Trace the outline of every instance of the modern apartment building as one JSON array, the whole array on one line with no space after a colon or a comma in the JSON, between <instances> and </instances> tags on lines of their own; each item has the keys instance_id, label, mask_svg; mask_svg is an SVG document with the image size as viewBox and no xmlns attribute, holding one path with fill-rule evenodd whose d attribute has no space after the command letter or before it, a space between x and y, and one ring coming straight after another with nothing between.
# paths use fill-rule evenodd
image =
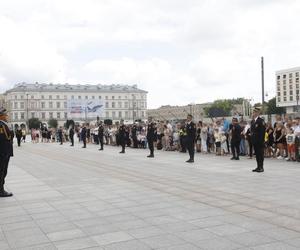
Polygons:
<instances>
[{"instance_id":1,"label":"modern apartment building","mask_svg":"<svg viewBox=\"0 0 300 250\"><path fill-rule=\"evenodd\" d=\"M298 68L293 68L282 70L277 71L276 74L276 105L279 107L285 107L287 113L293 113L297 112L298 107L300 103L299 102L299 83L300 67L296 67Z\"/></svg>"},{"instance_id":2,"label":"modern apartment building","mask_svg":"<svg viewBox=\"0 0 300 250\"><path fill-rule=\"evenodd\" d=\"M4 93L6 106L8 108L11 124L25 124L31 117L39 118L41 122L45 123L52 118L57 119L61 126L68 119L72 119L72 117L68 117L68 112L67 108L69 100L101 100L104 106L104 110L100 116L100 119L112 119L113 121L124 120L131 121L139 119L146 119L147 99L147 92L138 88L137 85L94 85L87 84L83 85L33 83L34 84L23 83L19 83ZM82 121L85 119L79 119L74 122Z\"/></svg>"}]
</instances>

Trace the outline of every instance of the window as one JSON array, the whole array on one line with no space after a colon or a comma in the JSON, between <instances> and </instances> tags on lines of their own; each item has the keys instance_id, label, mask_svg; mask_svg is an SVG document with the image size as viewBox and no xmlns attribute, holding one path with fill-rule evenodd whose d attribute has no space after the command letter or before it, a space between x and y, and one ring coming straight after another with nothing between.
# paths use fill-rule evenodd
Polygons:
<instances>
[{"instance_id":1,"label":"window","mask_svg":"<svg viewBox=\"0 0 300 250\"><path fill-rule=\"evenodd\" d=\"M113 97L112 95L112 99L115 99L114 95Z\"/></svg>"},{"instance_id":2,"label":"window","mask_svg":"<svg viewBox=\"0 0 300 250\"><path fill-rule=\"evenodd\" d=\"M299 83L299 78L296 78L296 83Z\"/></svg>"},{"instance_id":3,"label":"window","mask_svg":"<svg viewBox=\"0 0 300 250\"><path fill-rule=\"evenodd\" d=\"M116 115L116 112L114 110L112 113L112 118L114 119Z\"/></svg>"},{"instance_id":4,"label":"window","mask_svg":"<svg viewBox=\"0 0 300 250\"><path fill-rule=\"evenodd\" d=\"M118 116L120 118L122 118L122 113L123 112L119 111Z\"/></svg>"},{"instance_id":5,"label":"window","mask_svg":"<svg viewBox=\"0 0 300 250\"><path fill-rule=\"evenodd\" d=\"M45 106L45 102L41 102L41 108L43 108L44 110Z\"/></svg>"},{"instance_id":6,"label":"window","mask_svg":"<svg viewBox=\"0 0 300 250\"><path fill-rule=\"evenodd\" d=\"M118 108L122 108L122 102L118 102Z\"/></svg>"},{"instance_id":7,"label":"window","mask_svg":"<svg viewBox=\"0 0 300 250\"><path fill-rule=\"evenodd\" d=\"M30 104L31 109L34 109L35 108L35 104L36 103L32 102Z\"/></svg>"},{"instance_id":8,"label":"window","mask_svg":"<svg viewBox=\"0 0 300 250\"><path fill-rule=\"evenodd\" d=\"M25 118L25 113L23 112L21 112L21 119L24 120Z\"/></svg>"},{"instance_id":9,"label":"window","mask_svg":"<svg viewBox=\"0 0 300 250\"><path fill-rule=\"evenodd\" d=\"M74 99L74 95L73 96L72 94L71 99Z\"/></svg>"},{"instance_id":10,"label":"window","mask_svg":"<svg viewBox=\"0 0 300 250\"><path fill-rule=\"evenodd\" d=\"M283 92L284 96L286 96L286 91Z\"/></svg>"},{"instance_id":11,"label":"window","mask_svg":"<svg viewBox=\"0 0 300 250\"><path fill-rule=\"evenodd\" d=\"M20 108L23 109L25 108L24 102L20 102Z\"/></svg>"},{"instance_id":12,"label":"window","mask_svg":"<svg viewBox=\"0 0 300 250\"><path fill-rule=\"evenodd\" d=\"M67 112L64 112L64 118L67 119Z\"/></svg>"},{"instance_id":13,"label":"window","mask_svg":"<svg viewBox=\"0 0 300 250\"><path fill-rule=\"evenodd\" d=\"M105 96L106 101L108 98L108 96Z\"/></svg>"},{"instance_id":14,"label":"window","mask_svg":"<svg viewBox=\"0 0 300 250\"><path fill-rule=\"evenodd\" d=\"M64 102L64 107L66 110L67 106L67 102Z\"/></svg>"},{"instance_id":15,"label":"window","mask_svg":"<svg viewBox=\"0 0 300 250\"><path fill-rule=\"evenodd\" d=\"M278 102L281 102L281 98L279 96L278 98Z\"/></svg>"},{"instance_id":16,"label":"window","mask_svg":"<svg viewBox=\"0 0 300 250\"><path fill-rule=\"evenodd\" d=\"M128 111L125 111L125 119L128 119L130 117L128 115Z\"/></svg>"},{"instance_id":17,"label":"window","mask_svg":"<svg viewBox=\"0 0 300 250\"><path fill-rule=\"evenodd\" d=\"M118 96L118 99L121 99L121 96Z\"/></svg>"},{"instance_id":18,"label":"window","mask_svg":"<svg viewBox=\"0 0 300 250\"><path fill-rule=\"evenodd\" d=\"M299 90L296 90L296 94L299 95Z\"/></svg>"},{"instance_id":19,"label":"window","mask_svg":"<svg viewBox=\"0 0 300 250\"><path fill-rule=\"evenodd\" d=\"M128 108L128 102L125 102L125 108Z\"/></svg>"},{"instance_id":20,"label":"window","mask_svg":"<svg viewBox=\"0 0 300 250\"><path fill-rule=\"evenodd\" d=\"M95 96L92 96L92 99L95 99Z\"/></svg>"},{"instance_id":21,"label":"window","mask_svg":"<svg viewBox=\"0 0 300 250\"><path fill-rule=\"evenodd\" d=\"M56 107L59 108L60 108L60 102L56 102Z\"/></svg>"},{"instance_id":22,"label":"window","mask_svg":"<svg viewBox=\"0 0 300 250\"><path fill-rule=\"evenodd\" d=\"M53 108L53 103L51 102L49 102L49 108Z\"/></svg>"},{"instance_id":23,"label":"window","mask_svg":"<svg viewBox=\"0 0 300 250\"><path fill-rule=\"evenodd\" d=\"M292 83L292 79L289 79L289 83L291 84Z\"/></svg>"},{"instance_id":24,"label":"window","mask_svg":"<svg viewBox=\"0 0 300 250\"><path fill-rule=\"evenodd\" d=\"M49 95L49 99L51 100L52 99L52 95Z\"/></svg>"},{"instance_id":25,"label":"window","mask_svg":"<svg viewBox=\"0 0 300 250\"><path fill-rule=\"evenodd\" d=\"M107 101L105 104L106 109L107 108L109 108L109 103Z\"/></svg>"},{"instance_id":26,"label":"window","mask_svg":"<svg viewBox=\"0 0 300 250\"><path fill-rule=\"evenodd\" d=\"M115 102L112 102L112 108L115 108Z\"/></svg>"},{"instance_id":27,"label":"window","mask_svg":"<svg viewBox=\"0 0 300 250\"><path fill-rule=\"evenodd\" d=\"M52 119L53 119L53 112L49 112L49 118Z\"/></svg>"},{"instance_id":28,"label":"window","mask_svg":"<svg viewBox=\"0 0 300 250\"><path fill-rule=\"evenodd\" d=\"M62 114L59 112L57 112L57 118L60 119L62 117L60 115Z\"/></svg>"},{"instance_id":29,"label":"window","mask_svg":"<svg viewBox=\"0 0 300 250\"><path fill-rule=\"evenodd\" d=\"M289 78L292 78L293 76L293 74L291 73L289 73Z\"/></svg>"},{"instance_id":30,"label":"window","mask_svg":"<svg viewBox=\"0 0 300 250\"><path fill-rule=\"evenodd\" d=\"M34 99L34 97L35 96L31 95L31 99Z\"/></svg>"},{"instance_id":31,"label":"window","mask_svg":"<svg viewBox=\"0 0 300 250\"><path fill-rule=\"evenodd\" d=\"M41 114L41 118L44 119L45 119L45 112L42 112Z\"/></svg>"},{"instance_id":32,"label":"window","mask_svg":"<svg viewBox=\"0 0 300 250\"><path fill-rule=\"evenodd\" d=\"M277 85L279 86L280 85L280 81L277 81Z\"/></svg>"},{"instance_id":33,"label":"window","mask_svg":"<svg viewBox=\"0 0 300 250\"><path fill-rule=\"evenodd\" d=\"M278 91L277 96L280 96L281 93L279 92Z\"/></svg>"},{"instance_id":34,"label":"window","mask_svg":"<svg viewBox=\"0 0 300 250\"><path fill-rule=\"evenodd\" d=\"M14 98L17 99L17 95L15 95Z\"/></svg>"},{"instance_id":35,"label":"window","mask_svg":"<svg viewBox=\"0 0 300 250\"><path fill-rule=\"evenodd\" d=\"M144 108L144 102L141 102L141 108Z\"/></svg>"},{"instance_id":36,"label":"window","mask_svg":"<svg viewBox=\"0 0 300 250\"><path fill-rule=\"evenodd\" d=\"M86 101L88 98L88 96L85 96Z\"/></svg>"},{"instance_id":37,"label":"window","mask_svg":"<svg viewBox=\"0 0 300 250\"><path fill-rule=\"evenodd\" d=\"M144 119L145 115L145 112L143 110L142 112L142 116Z\"/></svg>"},{"instance_id":38,"label":"window","mask_svg":"<svg viewBox=\"0 0 300 250\"><path fill-rule=\"evenodd\" d=\"M18 120L18 113L14 113L14 120Z\"/></svg>"},{"instance_id":39,"label":"window","mask_svg":"<svg viewBox=\"0 0 300 250\"><path fill-rule=\"evenodd\" d=\"M296 72L295 75L297 77L299 77L299 72Z\"/></svg>"},{"instance_id":40,"label":"window","mask_svg":"<svg viewBox=\"0 0 300 250\"><path fill-rule=\"evenodd\" d=\"M67 97L68 96L64 95L64 99L67 99Z\"/></svg>"},{"instance_id":41,"label":"window","mask_svg":"<svg viewBox=\"0 0 300 250\"><path fill-rule=\"evenodd\" d=\"M102 97L100 96L97 98L102 99Z\"/></svg>"},{"instance_id":42,"label":"window","mask_svg":"<svg viewBox=\"0 0 300 250\"><path fill-rule=\"evenodd\" d=\"M293 96L290 96L290 101L293 101Z\"/></svg>"},{"instance_id":43,"label":"window","mask_svg":"<svg viewBox=\"0 0 300 250\"><path fill-rule=\"evenodd\" d=\"M286 79L286 75L284 73L283 78L284 79Z\"/></svg>"},{"instance_id":44,"label":"window","mask_svg":"<svg viewBox=\"0 0 300 250\"><path fill-rule=\"evenodd\" d=\"M44 95L41 95L41 99L44 99Z\"/></svg>"},{"instance_id":45,"label":"window","mask_svg":"<svg viewBox=\"0 0 300 250\"><path fill-rule=\"evenodd\" d=\"M56 99L60 99L60 96L58 95L56 95Z\"/></svg>"},{"instance_id":46,"label":"window","mask_svg":"<svg viewBox=\"0 0 300 250\"><path fill-rule=\"evenodd\" d=\"M17 109L18 107L18 102L14 102L14 108Z\"/></svg>"},{"instance_id":47,"label":"window","mask_svg":"<svg viewBox=\"0 0 300 250\"><path fill-rule=\"evenodd\" d=\"M283 84L286 84L286 80L283 80Z\"/></svg>"},{"instance_id":48,"label":"window","mask_svg":"<svg viewBox=\"0 0 300 250\"><path fill-rule=\"evenodd\" d=\"M280 80L280 75L278 75L277 78L277 80Z\"/></svg>"},{"instance_id":49,"label":"window","mask_svg":"<svg viewBox=\"0 0 300 250\"><path fill-rule=\"evenodd\" d=\"M24 97L25 96L21 95L21 99L24 99Z\"/></svg>"},{"instance_id":50,"label":"window","mask_svg":"<svg viewBox=\"0 0 300 250\"><path fill-rule=\"evenodd\" d=\"M290 90L294 88L293 87L292 85L289 85L289 88Z\"/></svg>"},{"instance_id":51,"label":"window","mask_svg":"<svg viewBox=\"0 0 300 250\"><path fill-rule=\"evenodd\" d=\"M31 112L31 118L34 118L35 117L35 113L33 112Z\"/></svg>"},{"instance_id":52,"label":"window","mask_svg":"<svg viewBox=\"0 0 300 250\"><path fill-rule=\"evenodd\" d=\"M81 99L81 96L78 96L78 99Z\"/></svg>"},{"instance_id":53,"label":"window","mask_svg":"<svg viewBox=\"0 0 300 250\"><path fill-rule=\"evenodd\" d=\"M290 95L293 95L293 91L291 89L290 91Z\"/></svg>"},{"instance_id":54,"label":"window","mask_svg":"<svg viewBox=\"0 0 300 250\"><path fill-rule=\"evenodd\" d=\"M286 102L287 100L286 96L285 98L284 96L283 101Z\"/></svg>"},{"instance_id":55,"label":"window","mask_svg":"<svg viewBox=\"0 0 300 250\"><path fill-rule=\"evenodd\" d=\"M106 112L106 118L109 118L109 112Z\"/></svg>"},{"instance_id":56,"label":"window","mask_svg":"<svg viewBox=\"0 0 300 250\"><path fill-rule=\"evenodd\" d=\"M283 90L286 90L286 86L283 86Z\"/></svg>"}]
</instances>

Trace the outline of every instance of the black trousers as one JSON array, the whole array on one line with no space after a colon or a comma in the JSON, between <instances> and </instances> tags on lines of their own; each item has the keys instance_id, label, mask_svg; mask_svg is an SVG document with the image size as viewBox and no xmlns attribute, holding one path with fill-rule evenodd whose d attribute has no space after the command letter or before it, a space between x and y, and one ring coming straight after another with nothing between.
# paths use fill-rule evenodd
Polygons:
<instances>
[{"instance_id":1,"label":"black trousers","mask_svg":"<svg viewBox=\"0 0 300 250\"><path fill-rule=\"evenodd\" d=\"M148 139L148 144L150 152L150 155L154 155L154 140L150 139Z\"/></svg>"},{"instance_id":2,"label":"black trousers","mask_svg":"<svg viewBox=\"0 0 300 250\"><path fill-rule=\"evenodd\" d=\"M103 136L99 136L100 149L103 149L103 144L104 146L103 140Z\"/></svg>"},{"instance_id":3,"label":"black trousers","mask_svg":"<svg viewBox=\"0 0 300 250\"><path fill-rule=\"evenodd\" d=\"M256 154L257 168L259 169L263 169L264 155L264 145L262 145L254 144L253 147L254 145L255 156Z\"/></svg>"},{"instance_id":4,"label":"black trousers","mask_svg":"<svg viewBox=\"0 0 300 250\"><path fill-rule=\"evenodd\" d=\"M180 137L180 142L181 150L182 152L186 152L186 147L185 138L181 136Z\"/></svg>"},{"instance_id":5,"label":"black trousers","mask_svg":"<svg viewBox=\"0 0 300 250\"><path fill-rule=\"evenodd\" d=\"M70 136L71 145L73 146L74 144L74 135L72 136Z\"/></svg>"},{"instance_id":6,"label":"black trousers","mask_svg":"<svg viewBox=\"0 0 300 250\"><path fill-rule=\"evenodd\" d=\"M17 137L17 143L20 148L21 142L22 137Z\"/></svg>"},{"instance_id":7,"label":"black trousers","mask_svg":"<svg viewBox=\"0 0 300 250\"><path fill-rule=\"evenodd\" d=\"M132 138L133 142L133 147L136 148L138 147L138 143L137 136L133 136Z\"/></svg>"},{"instance_id":8,"label":"black trousers","mask_svg":"<svg viewBox=\"0 0 300 250\"><path fill-rule=\"evenodd\" d=\"M0 156L0 191L3 191L4 189L5 179L7 175L7 171L10 158L9 156Z\"/></svg>"},{"instance_id":9,"label":"black trousers","mask_svg":"<svg viewBox=\"0 0 300 250\"><path fill-rule=\"evenodd\" d=\"M231 151L234 158L239 158L240 152L240 141L231 141Z\"/></svg>"},{"instance_id":10,"label":"black trousers","mask_svg":"<svg viewBox=\"0 0 300 250\"><path fill-rule=\"evenodd\" d=\"M63 144L63 140L62 136L59 136L60 145L61 144Z\"/></svg>"},{"instance_id":11,"label":"black trousers","mask_svg":"<svg viewBox=\"0 0 300 250\"><path fill-rule=\"evenodd\" d=\"M189 138L187 138L186 141L186 147L187 149L191 160L194 160L194 155L195 151L194 144L194 140Z\"/></svg>"},{"instance_id":12,"label":"black trousers","mask_svg":"<svg viewBox=\"0 0 300 250\"><path fill-rule=\"evenodd\" d=\"M126 152L125 151L126 142L125 139L121 139L119 142L122 148L122 152Z\"/></svg>"},{"instance_id":13,"label":"black trousers","mask_svg":"<svg viewBox=\"0 0 300 250\"><path fill-rule=\"evenodd\" d=\"M82 139L83 143L83 147L86 148L86 143L87 139L85 138Z\"/></svg>"}]
</instances>

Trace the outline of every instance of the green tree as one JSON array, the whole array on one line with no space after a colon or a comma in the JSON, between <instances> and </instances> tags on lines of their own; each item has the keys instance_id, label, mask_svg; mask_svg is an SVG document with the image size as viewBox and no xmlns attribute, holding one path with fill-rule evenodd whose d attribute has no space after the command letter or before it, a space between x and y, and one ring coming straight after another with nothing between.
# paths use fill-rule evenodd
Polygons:
<instances>
[{"instance_id":1,"label":"green tree","mask_svg":"<svg viewBox=\"0 0 300 250\"><path fill-rule=\"evenodd\" d=\"M65 124L64 125L64 126L67 130L71 125L74 129L75 126L75 124L74 120L67 120Z\"/></svg>"},{"instance_id":2,"label":"green tree","mask_svg":"<svg viewBox=\"0 0 300 250\"><path fill-rule=\"evenodd\" d=\"M55 130L58 126L58 121L57 120L52 118L53 119L49 119L48 122L48 126L51 128L55 128Z\"/></svg>"},{"instance_id":3,"label":"green tree","mask_svg":"<svg viewBox=\"0 0 300 250\"><path fill-rule=\"evenodd\" d=\"M281 107L277 107L276 104L276 97L275 97L271 99L265 104L266 106L266 110L267 114L271 115L272 114L284 114L286 111L285 112L285 108Z\"/></svg>"},{"instance_id":4,"label":"green tree","mask_svg":"<svg viewBox=\"0 0 300 250\"><path fill-rule=\"evenodd\" d=\"M105 119L104 122L105 125L112 125L112 120L110 119Z\"/></svg>"},{"instance_id":5,"label":"green tree","mask_svg":"<svg viewBox=\"0 0 300 250\"><path fill-rule=\"evenodd\" d=\"M29 129L39 129L41 125L41 121L37 118L30 118L28 121Z\"/></svg>"}]
</instances>

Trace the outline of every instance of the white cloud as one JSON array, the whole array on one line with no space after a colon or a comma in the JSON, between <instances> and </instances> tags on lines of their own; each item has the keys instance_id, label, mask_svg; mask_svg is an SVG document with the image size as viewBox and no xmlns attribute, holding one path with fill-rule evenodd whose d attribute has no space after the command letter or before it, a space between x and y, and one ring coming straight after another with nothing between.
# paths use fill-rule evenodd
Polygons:
<instances>
[{"instance_id":1,"label":"white cloud","mask_svg":"<svg viewBox=\"0 0 300 250\"><path fill-rule=\"evenodd\" d=\"M21 81L35 82L104 83L113 83L136 84L149 91L149 106L154 107L164 104L178 104L211 101L217 98L243 97L251 97L258 101L260 97L260 57L264 54L266 63L266 90L274 95L274 71L282 68L300 66L300 52L298 48L300 41L298 14L300 10L300 2L295 0L280 1L268 0L231 0L227 1L207 0L127 0L54 0L50 1L34 0L12 0L0 2L0 92Z\"/></svg>"}]
</instances>

